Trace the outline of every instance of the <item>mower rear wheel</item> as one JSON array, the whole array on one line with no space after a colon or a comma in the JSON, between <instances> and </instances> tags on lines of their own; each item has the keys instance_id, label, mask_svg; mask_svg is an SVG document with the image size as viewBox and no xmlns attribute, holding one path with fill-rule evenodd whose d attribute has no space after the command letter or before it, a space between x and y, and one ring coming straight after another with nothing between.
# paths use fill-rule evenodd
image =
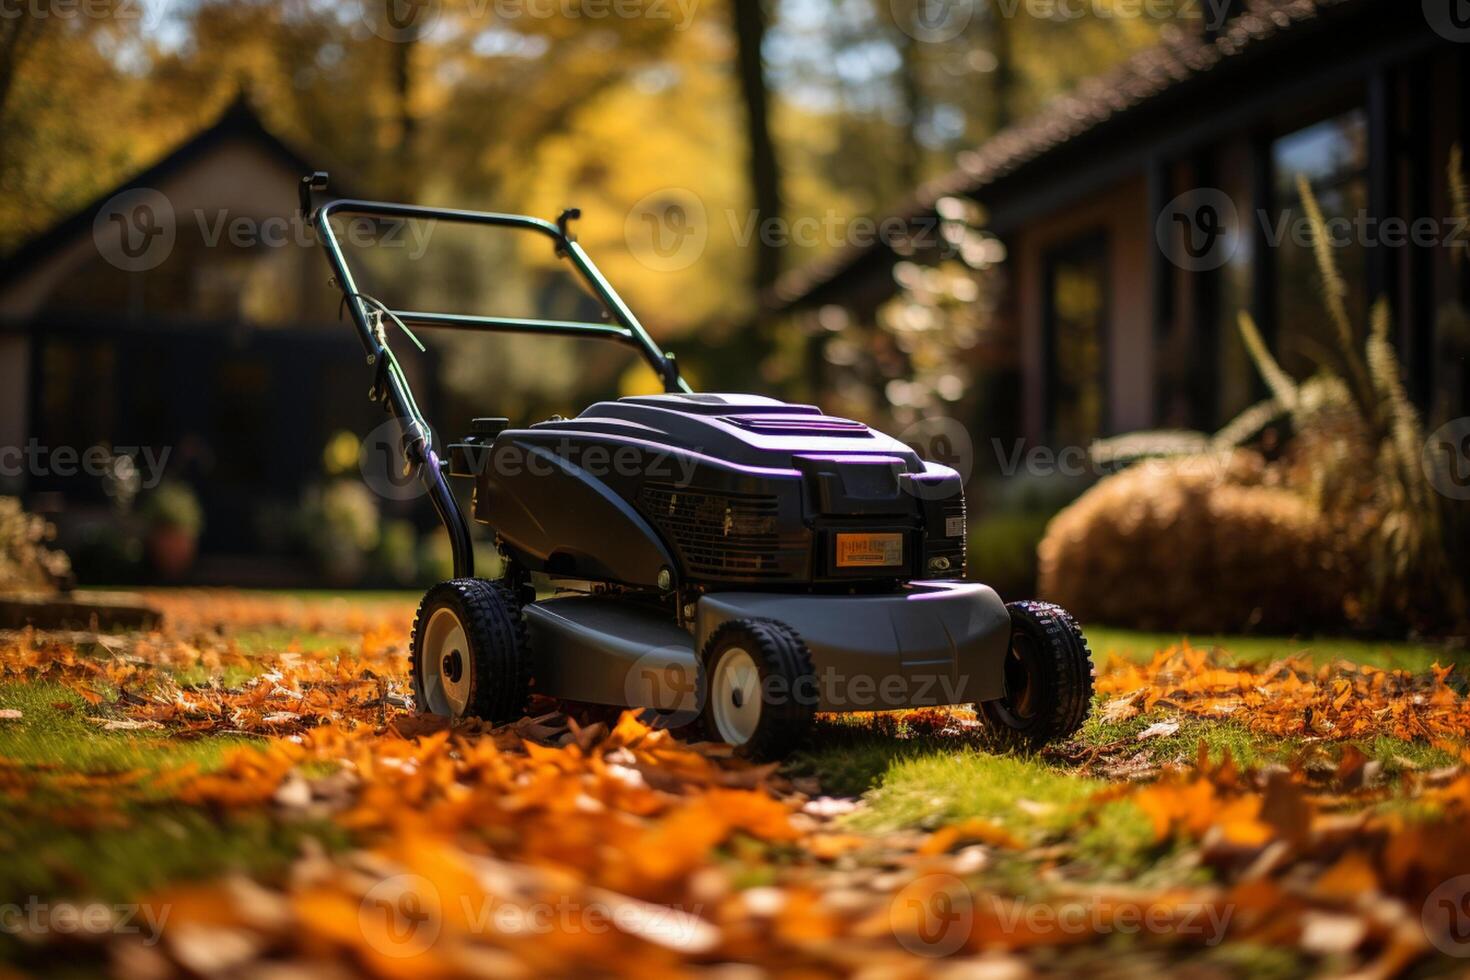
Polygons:
<instances>
[{"instance_id":1,"label":"mower rear wheel","mask_svg":"<svg viewBox=\"0 0 1470 980\"><path fill-rule=\"evenodd\" d=\"M525 625L515 594L497 582L471 578L446 581L431 588L420 603L413 628L410 661L414 699L419 711L452 718L475 717L498 723L521 717L530 693L530 657Z\"/></svg>"},{"instance_id":2,"label":"mower rear wheel","mask_svg":"<svg viewBox=\"0 0 1470 980\"><path fill-rule=\"evenodd\" d=\"M1087 641L1073 618L1061 607L1043 602L1029 601L1008 604L1012 624L1011 641L1004 665L1005 697L978 705L979 711L992 737L1008 748L1034 748L1073 736L1081 727L1090 712L1095 671Z\"/></svg>"},{"instance_id":3,"label":"mower rear wheel","mask_svg":"<svg viewBox=\"0 0 1470 980\"><path fill-rule=\"evenodd\" d=\"M731 620L718 627L707 641L703 655L707 688L701 726L706 736L733 745L741 755L757 760L781 757L803 742L810 729L818 701L815 673L809 651L800 636L786 624L770 619Z\"/></svg>"}]
</instances>

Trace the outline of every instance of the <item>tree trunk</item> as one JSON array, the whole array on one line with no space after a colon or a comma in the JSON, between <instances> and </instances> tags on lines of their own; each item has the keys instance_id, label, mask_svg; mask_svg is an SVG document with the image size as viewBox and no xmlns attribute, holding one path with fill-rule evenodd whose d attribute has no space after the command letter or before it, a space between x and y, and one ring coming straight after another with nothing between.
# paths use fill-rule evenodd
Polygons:
<instances>
[{"instance_id":1,"label":"tree trunk","mask_svg":"<svg viewBox=\"0 0 1470 980\"><path fill-rule=\"evenodd\" d=\"M994 103L993 122L995 133L1005 128L1012 122L1014 108L1012 104L1015 85L1014 59L1011 33L1014 27L997 3L990 11L992 34L992 50L996 60L996 67L992 75L992 90Z\"/></svg>"},{"instance_id":2,"label":"tree trunk","mask_svg":"<svg viewBox=\"0 0 1470 980\"><path fill-rule=\"evenodd\" d=\"M416 197L415 190L418 185L415 148L417 124L412 112L412 62L416 40L405 36L395 42L390 41L392 69L392 79L396 113L397 145L394 157L394 172L389 181L393 194L401 201L412 203ZM385 0L391 4L396 0Z\"/></svg>"},{"instance_id":3,"label":"tree trunk","mask_svg":"<svg viewBox=\"0 0 1470 980\"><path fill-rule=\"evenodd\" d=\"M762 47L766 29L766 18L762 0L729 0L737 46L737 69L745 108L748 149L748 180L756 219L755 256L753 266L754 284L759 291L772 285L781 273L781 255L772 235L760 233L765 223L781 219L783 206L777 150L771 134L769 115L769 95L763 67Z\"/></svg>"}]
</instances>

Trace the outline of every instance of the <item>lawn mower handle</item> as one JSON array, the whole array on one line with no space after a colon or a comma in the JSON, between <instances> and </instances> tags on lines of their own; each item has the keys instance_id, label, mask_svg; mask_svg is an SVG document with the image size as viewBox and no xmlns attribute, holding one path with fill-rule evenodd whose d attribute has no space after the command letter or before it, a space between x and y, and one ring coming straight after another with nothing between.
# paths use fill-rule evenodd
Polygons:
<instances>
[{"instance_id":1,"label":"lawn mower handle","mask_svg":"<svg viewBox=\"0 0 1470 980\"><path fill-rule=\"evenodd\" d=\"M574 208L563 212L555 224L533 217L340 198L317 207L312 196L327 189L328 174L318 171L303 177L298 188L301 216L317 230L370 364L379 370L372 391L394 418L411 423L422 421L406 379L399 371L386 369L394 362L379 326L383 314L411 326L490 332L509 332L609 339L631 344L642 354L669 393L693 391L680 376L675 359L659 347L568 230L568 223L580 214ZM557 256L568 258L613 322L604 323L481 316L390 309L370 302L359 290L330 222L337 213L381 218L418 219L507 228L538 233L551 239ZM408 423L405 434L405 456L409 464L419 469L436 511L450 536L456 577L474 577L473 549L469 526L449 488L428 428Z\"/></svg>"}]
</instances>

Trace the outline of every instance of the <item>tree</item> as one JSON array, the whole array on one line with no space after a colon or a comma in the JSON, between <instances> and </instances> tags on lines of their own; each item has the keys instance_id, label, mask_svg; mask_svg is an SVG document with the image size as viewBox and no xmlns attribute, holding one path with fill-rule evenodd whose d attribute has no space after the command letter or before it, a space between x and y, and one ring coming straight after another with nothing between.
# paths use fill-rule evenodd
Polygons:
<instances>
[{"instance_id":1,"label":"tree","mask_svg":"<svg viewBox=\"0 0 1470 980\"><path fill-rule=\"evenodd\" d=\"M758 231L773 221L779 221L783 213L782 182L777 150L770 125L770 96L766 80L763 52L767 23L766 11L761 0L730 0L729 4L736 43L736 66L745 113L748 160L748 177L757 231L753 244L755 255L753 267L754 285L759 291L773 284L781 272L781 251L770 235Z\"/></svg>"}]
</instances>

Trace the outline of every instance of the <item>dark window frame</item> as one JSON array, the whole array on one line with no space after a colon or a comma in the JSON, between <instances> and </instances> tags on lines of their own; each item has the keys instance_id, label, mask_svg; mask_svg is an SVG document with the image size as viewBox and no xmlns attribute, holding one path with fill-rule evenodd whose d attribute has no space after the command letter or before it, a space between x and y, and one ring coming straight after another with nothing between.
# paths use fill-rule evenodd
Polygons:
<instances>
[{"instance_id":1,"label":"dark window frame","mask_svg":"<svg viewBox=\"0 0 1470 980\"><path fill-rule=\"evenodd\" d=\"M1111 366L1113 321L1112 310L1114 289L1113 282L1112 237L1106 227L1096 227L1046 247L1042 252L1043 319L1042 324L1043 396L1043 431L1049 441L1055 443L1059 437L1056 427L1057 363L1056 353L1057 345L1056 274L1061 263L1082 257L1096 258L1101 277L1100 322L1098 333L1101 399L1097 438L1112 435Z\"/></svg>"},{"instance_id":2,"label":"dark window frame","mask_svg":"<svg viewBox=\"0 0 1470 980\"><path fill-rule=\"evenodd\" d=\"M1371 215L1375 209L1374 186L1380 161L1373 151L1380 121L1372 110L1369 77L1363 77L1333 98L1275 120L1275 124L1267 129L1261 147L1270 217L1280 221L1288 211L1304 220L1302 200L1295 190L1293 174L1283 174L1277 159L1277 149L1282 141L1316 127L1355 115L1362 116L1366 155L1360 167L1335 173L1327 178L1309 178L1310 187L1318 199L1357 183L1361 185L1365 195L1364 206ZM1285 359L1288 353L1282 347L1285 331L1281 305L1287 289L1291 288L1283 266L1282 246L1271 247L1266 228L1256 221L1255 246L1263 252L1265 264L1270 266L1269 311L1257 311L1257 321L1268 347L1276 358ZM1339 256L1339 270L1349 283L1362 282L1367 307L1362 311L1365 319L1373 301L1370 282L1374 260L1372 250L1363 246L1360 269L1345 266ZM1292 185L1283 191L1283 182L1291 179ZM1263 312L1268 314L1264 322L1259 315ZM1394 158L1387 162L1392 168Z\"/></svg>"}]
</instances>

